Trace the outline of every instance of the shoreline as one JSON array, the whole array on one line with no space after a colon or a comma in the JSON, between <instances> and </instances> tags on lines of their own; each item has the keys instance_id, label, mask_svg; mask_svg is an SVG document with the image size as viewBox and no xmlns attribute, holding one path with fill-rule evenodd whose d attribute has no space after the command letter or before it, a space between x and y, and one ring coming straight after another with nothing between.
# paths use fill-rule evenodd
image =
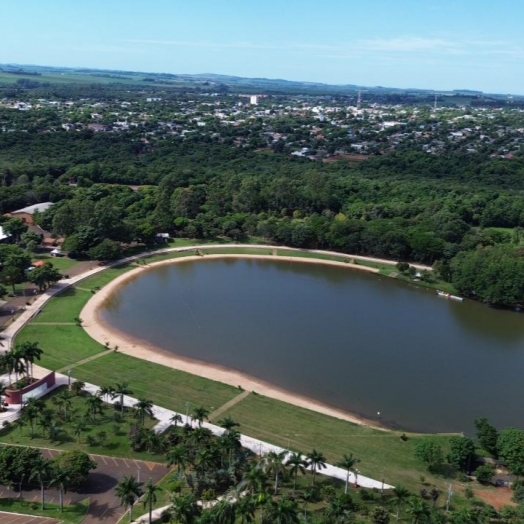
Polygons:
<instances>
[{"instance_id":1,"label":"shoreline","mask_svg":"<svg viewBox=\"0 0 524 524\"><path fill-rule=\"evenodd\" d=\"M80 316L83 320L82 327L90 337L103 345L110 343L111 347L118 345L118 352L165 366L174 369L233 386L287 403L360 425L382 430L389 431L387 428L356 414L333 407L316 400L284 389L263 380L233 369L182 356L126 334L108 325L101 317L100 311L105 301L109 299L115 290L127 281L133 279L145 269L169 264L200 261L208 259L238 258L274 260L289 262L323 264L361 270L378 274L379 269L353 264L327 260L267 255L229 254L207 254L203 256L190 256L153 262L145 266L141 266L115 278L94 295L82 309Z\"/></svg>"}]
</instances>

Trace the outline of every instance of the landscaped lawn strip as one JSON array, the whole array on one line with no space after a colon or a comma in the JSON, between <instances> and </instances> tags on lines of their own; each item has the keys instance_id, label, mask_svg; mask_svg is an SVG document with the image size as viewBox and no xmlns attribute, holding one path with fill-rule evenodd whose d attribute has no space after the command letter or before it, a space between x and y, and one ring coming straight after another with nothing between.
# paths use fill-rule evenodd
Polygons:
<instances>
[{"instance_id":1,"label":"landscaped lawn strip","mask_svg":"<svg viewBox=\"0 0 524 524\"><path fill-rule=\"evenodd\" d=\"M0 498L0 511L24 514L43 517L60 520L62 524L78 524L83 520L87 513L89 506L89 500L87 499L78 503L67 506L65 505L61 513L57 504L45 504L45 510L41 509L40 502L29 502L22 500L9 499L5 498ZM15 522L15 518L13 515L13 522Z\"/></svg>"},{"instance_id":2,"label":"landscaped lawn strip","mask_svg":"<svg viewBox=\"0 0 524 524\"><path fill-rule=\"evenodd\" d=\"M72 376L85 382L95 383L100 386L113 386L117 383L127 382L134 393L134 398L143 397L150 399L157 405L186 414L186 402L190 402L189 413L196 408L202 406L211 411L221 406L239 394L240 392L237 388L166 367L156 363L113 352L108 355L74 368Z\"/></svg>"},{"instance_id":3,"label":"landscaped lawn strip","mask_svg":"<svg viewBox=\"0 0 524 524\"><path fill-rule=\"evenodd\" d=\"M36 363L48 369L55 370L61 369L74 363L107 350L104 346L100 344L90 337L81 327L74 325L39 325L30 323L22 329L15 339L17 344L27 341L32 342L38 341L39 346L43 351L42 359Z\"/></svg>"}]
</instances>

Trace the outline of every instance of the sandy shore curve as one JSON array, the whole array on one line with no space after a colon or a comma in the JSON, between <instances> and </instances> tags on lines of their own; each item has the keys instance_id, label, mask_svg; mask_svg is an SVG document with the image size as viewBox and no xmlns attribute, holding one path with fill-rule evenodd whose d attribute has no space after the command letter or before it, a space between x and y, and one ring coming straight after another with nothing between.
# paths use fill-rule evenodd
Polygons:
<instances>
[{"instance_id":1,"label":"sandy shore curve","mask_svg":"<svg viewBox=\"0 0 524 524\"><path fill-rule=\"evenodd\" d=\"M192 262L218 258L236 258L259 259L330 265L378 273L378 269L354 264L318 259L280 256L237 254L207 254L203 256L190 256L153 262L145 266L140 266L116 278L94 294L81 311L82 326L89 336L103 345L109 344L113 348L117 344L119 352L168 367L220 382L265 396L353 423L380 429L385 429L378 424L362 417L333 407L307 397L293 393L243 373L213 364L181 356L124 333L105 323L99 311L115 290L127 281L136 277L143 271L161 265Z\"/></svg>"}]
</instances>

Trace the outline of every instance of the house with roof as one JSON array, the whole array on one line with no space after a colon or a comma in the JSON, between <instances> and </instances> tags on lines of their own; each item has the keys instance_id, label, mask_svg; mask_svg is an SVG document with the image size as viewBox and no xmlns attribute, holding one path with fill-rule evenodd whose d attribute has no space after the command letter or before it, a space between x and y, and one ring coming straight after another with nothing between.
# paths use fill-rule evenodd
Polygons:
<instances>
[{"instance_id":1,"label":"house with roof","mask_svg":"<svg viewBox=\"0 0 524 524\"><path fill-rule=\"evenodd\" d=\"M28 225L34 225L34 213L37 212L41 213L47 210L47 209L54 204L51 202L44 202L25 207L21 209L14 211L10 213L7 213L4 215L13 218L19 218Z\"/></svg>"}]
</instances>

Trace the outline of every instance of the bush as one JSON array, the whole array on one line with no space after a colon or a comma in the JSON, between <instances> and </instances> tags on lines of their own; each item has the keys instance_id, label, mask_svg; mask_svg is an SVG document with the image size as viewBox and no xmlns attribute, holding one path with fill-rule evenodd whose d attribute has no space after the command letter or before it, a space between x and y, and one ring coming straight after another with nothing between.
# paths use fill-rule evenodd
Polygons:
<instances>
[{"instance_id":1,"label":"bush","mask_svg":"<svg viewBox=\"0 0 524 524\"><path fill-rule=\"evenodd\" d=\"M494 476L495 471L492 465L488 464L483 465L478 467L475 472L476 478L479 483L484 484L489 484Z\"/></svg>"}]
</instances>

